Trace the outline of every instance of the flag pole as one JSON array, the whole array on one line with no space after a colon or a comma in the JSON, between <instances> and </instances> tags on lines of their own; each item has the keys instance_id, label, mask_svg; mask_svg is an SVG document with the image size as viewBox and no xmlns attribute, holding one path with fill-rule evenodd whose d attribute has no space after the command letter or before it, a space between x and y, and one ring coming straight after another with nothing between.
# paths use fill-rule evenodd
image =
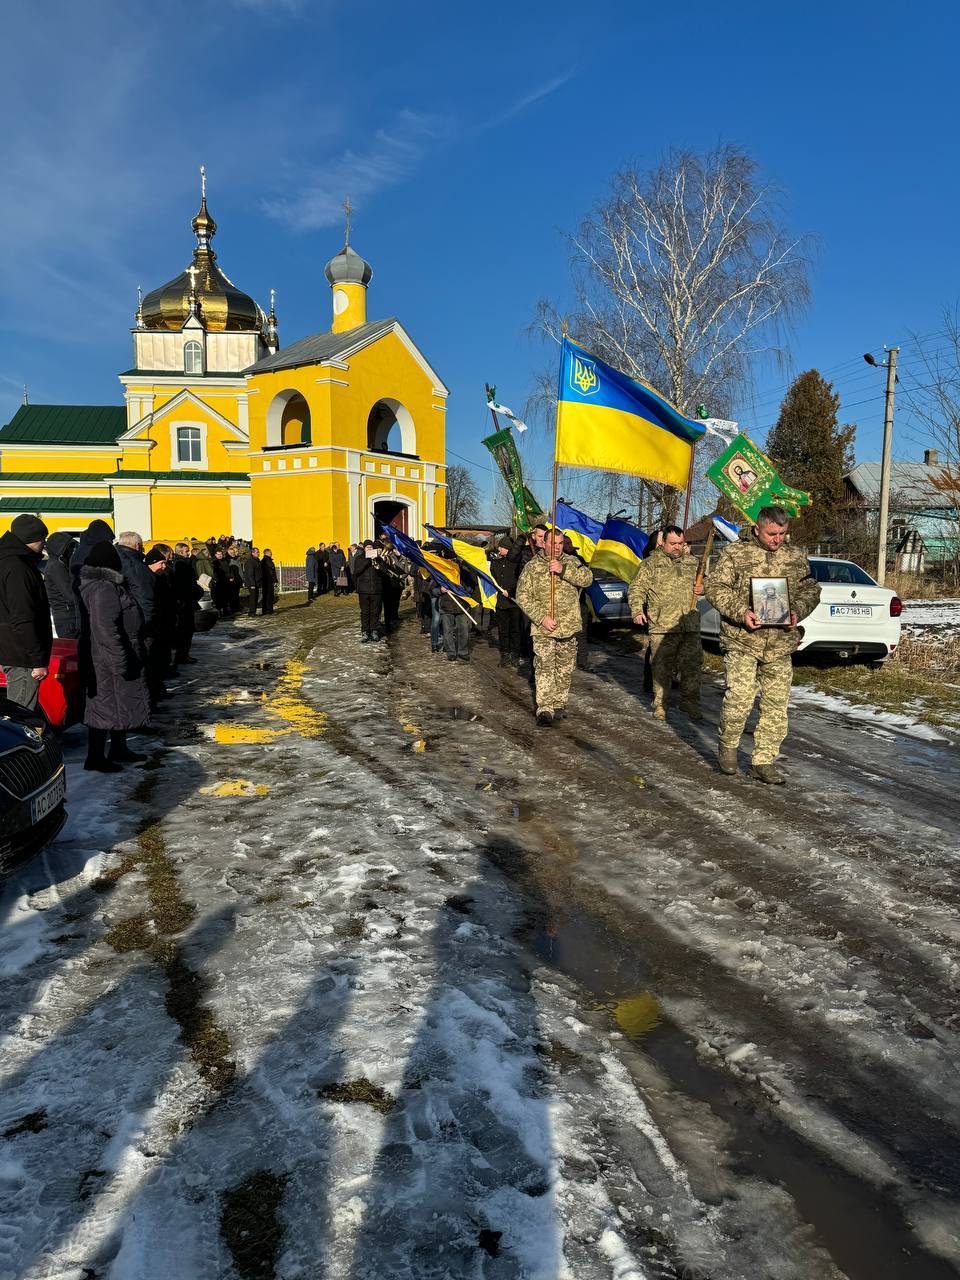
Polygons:
<instances>
[{"instance_id":1,"label":"flag pole","mask_svg":"<svg viewBox=\"0 0 960 1280\"><path fill-rule=\"evenodd\" d=\"M447 587L446 592L452 599L457 606L468 618L473 626L477 628L478 624L472 615L459 600L455 593L451 591Z\"/></svg>"},{"instance_id":2,"label":"flag pole","mask_svg":"<svg viewBox=\"0 0 960 1280\"><path fill-rule=\"evenodd\" d=\"M567 323L563 321L560 357L560 366L558 375L557 408L555 423L554 454L552 484L551 527L548 535L551 542L551 550L548 556L548 563L553 558L552 546L556 533L556 521L558 494L558 462L557 458L560 418L562 411L563 398L561 393L565 351L564 351L567 335ZM556 596L556 575L550 572L550 617L555 618Z\"/></svg>"},{"instance_id":3,"label":"flag pole","mask_svg":"<svg viewBox=\"0 0 960 1280\"><path fill-rule=\"evenodd\" d=\"M696 441L691 443L691 450L690 463L686 488L682 526L685 531L688 525L692 491L694 474Z\"/></svg>"}]
</instances>

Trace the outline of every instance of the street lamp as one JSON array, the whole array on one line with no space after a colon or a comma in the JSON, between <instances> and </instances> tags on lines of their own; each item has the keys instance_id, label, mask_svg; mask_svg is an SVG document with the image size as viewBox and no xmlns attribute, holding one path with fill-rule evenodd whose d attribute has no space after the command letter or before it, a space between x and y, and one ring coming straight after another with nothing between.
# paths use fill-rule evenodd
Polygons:
<instances>
[{"instance_id":1,"label":"street lamp","mask_svg":"<svg viewBox=\"0 0 960 1280\"><path fill-rule=\"evenodd\" d=\"M871 353L865 353L863 357L868 364L877 368L887 368L885 403L883 449L882 453L879 504L878 555L876 580L880 586L884 584L886 567L889 496L895 385L897 380L896 369L898 347L888 349L887 361L879 363Z\"/></svg>"}]
</instances>

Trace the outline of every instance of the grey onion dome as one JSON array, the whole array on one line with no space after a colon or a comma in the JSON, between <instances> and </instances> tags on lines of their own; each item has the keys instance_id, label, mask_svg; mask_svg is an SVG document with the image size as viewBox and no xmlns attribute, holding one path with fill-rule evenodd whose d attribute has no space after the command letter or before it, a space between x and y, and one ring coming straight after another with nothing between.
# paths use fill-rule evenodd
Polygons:
<instances>
[{"instance_id":1,"label":"grey onion dome","mask_svg":"<svg viewBox=\"0 0 960 1280\"><path fill-rule=\"evenodd\" d=\"M372 277L372 266L354 251L349 244L345 244L342 250L328 262L325 268L325 276L331 285L350 283L367 285Z\"/></svg>"}]
</instances>

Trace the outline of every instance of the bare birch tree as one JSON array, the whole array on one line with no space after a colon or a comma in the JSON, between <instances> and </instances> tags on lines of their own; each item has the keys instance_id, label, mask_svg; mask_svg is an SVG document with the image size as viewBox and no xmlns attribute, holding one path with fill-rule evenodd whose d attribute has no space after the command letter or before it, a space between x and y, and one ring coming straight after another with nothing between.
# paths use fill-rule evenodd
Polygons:
<instances>
[{"instance_id":1,"label":"bare birch tree","mask_svg":"<svg viewBox=\"0 0 960 1280\"><path fill-rule=\"evenodd\" d=\"M446 518L448 526L455 526L466 523L474 523L480 519L480 490L467 468L460 465L451 465L447 470Z\"/></svg>"},{"instance_id":2,"label":"bare birch tree","mask_svg":"<svg viewBox=\"0 0 960 1280\"><path fill-rule=\"evenodd\" d=\"M737 394L749 386L760 359L782 363L791 322L809 300L807 244L782 229L775 188L760 179L755 161L738 147L725 146L705 154L673 149L658 166L644 173L629 167L615 176L609 194L569 238L576 304L570 315L563 315L548 301L539 304L534 328L557 340L565 325L576 339L629 376L646 381L684 413L693 415L702 404L711 416L726 416ZM670 498L661 485L639 491L637 481L627 478L638 495L652 491L662 504Z\"/></svg>"}]
</instances>

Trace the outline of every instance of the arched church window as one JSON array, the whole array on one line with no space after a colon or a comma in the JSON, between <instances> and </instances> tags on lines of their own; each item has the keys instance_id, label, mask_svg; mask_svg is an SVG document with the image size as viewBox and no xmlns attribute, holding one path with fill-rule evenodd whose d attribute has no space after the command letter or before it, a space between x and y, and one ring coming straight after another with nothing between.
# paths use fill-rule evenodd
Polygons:
<instances>
[{"instance_id":1,"label":"arched church window","mask_svg":"<svg viewBox=\"0 0 960 1280\"><path fill-rule=\"evenodd\" d=\"M184 347L184 372L188 375L203 375L203 355L201 343L195 341L188 341Z\"/></svg>"},{"instance_id":2,"label":"arched church window","mask_svg":"<svg viewBox=\"0 0 960 1280\"><path fill-rule=\"evenodd\" d=\"M177 428L177 454L179 463L200 463L202 459L202 452L201 431L199 427L190 426Z\"/></svg>"}]
</instances>

